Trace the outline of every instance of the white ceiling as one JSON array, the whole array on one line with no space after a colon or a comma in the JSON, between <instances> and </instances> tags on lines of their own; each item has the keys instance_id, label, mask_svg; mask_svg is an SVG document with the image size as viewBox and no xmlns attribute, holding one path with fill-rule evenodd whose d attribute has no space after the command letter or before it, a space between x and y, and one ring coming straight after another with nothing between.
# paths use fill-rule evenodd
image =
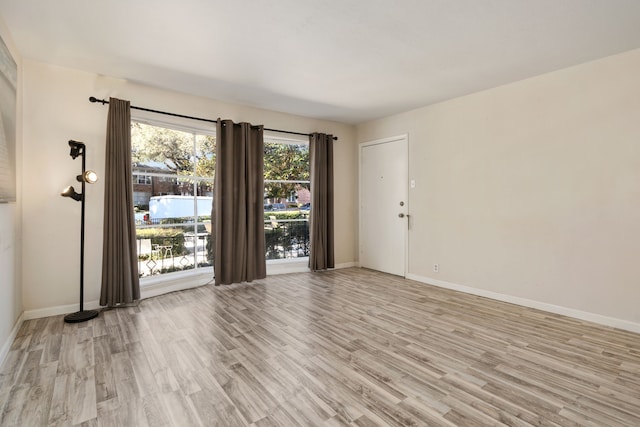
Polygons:
<instances>
[{"instance_id":1,"label":"white ceiling","mask_svg":"<svg viewBox=\"0 0 640 427\"><path fill-rule=\"evenodd\" d=\"M179 0L0 0L0 14L23 57L211 98L300 115L349 123L359 123L640 47L640 0Z\"/></svg>"}]
</instances>

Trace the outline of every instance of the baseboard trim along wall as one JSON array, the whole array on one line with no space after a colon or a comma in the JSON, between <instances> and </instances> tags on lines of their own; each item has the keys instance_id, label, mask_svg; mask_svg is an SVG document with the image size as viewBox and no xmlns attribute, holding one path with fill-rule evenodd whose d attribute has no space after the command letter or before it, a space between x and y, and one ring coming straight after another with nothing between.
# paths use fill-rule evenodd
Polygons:
<instances>
[{"instance_id":1,"label":"baseboard trim along wall","mask_svg":"<svg viewBox=\"0 0 640 427\"><path fill-rule=\"evenodd\" d=\"M174 277L164 278L151 282L145 283L141 281L140 291L142 299L150 298L172 292L196 287L204 285L212 281L210 274L201 274L197 275L192 275L185 277ZM56 306L32 310L28 310L23 313L25 320L29 320L72 313L79 310L79 303L75 304ZM84 308L87 310L100 310L102 307L97 299L93 301L84 301Z\"/></svg>"},{"instance_id":2,"label":"baseboard trim along wall","mask_svg":"<svg viewBox=\"0 0 640 427\"><path fill-rule=\"evenodd\" d=\"M508 295L443 281L427 277L420 276L412 274L407 274L405 278L426 284L479 296L526 307L566 316L632 332L640 333L640 323L637 323L565 307Z\"/></svg>"},{"instance_id":3,"label":"baseboard trim along wall","mask_svg":"<svg viewBox=\"0 0 640 427\"><path fill-rule=\"evenodd\" d=\"M159 276L141 280L141 299L151 298L172 292L184 290L201 286L213 283L212 271L207 271L203 273L186 274ZM72 313L79 310L79 304L73 304L50 307L25 311L20 319L29 320ZM305 272L309 272L308 263L308 259L303 262L290 262L270 263L266 266L268 275ZM90 310L102 309L97 299L93 301L85 301L84 305L85 309ZM356 263L355 262L336 264L336 269L353 267Z\"/></svg>"},{"instance_id":4,"label":"baseboard trim along wall","mask_svg":"<svg viewBox=\"0 0 640 427\"><path fill-rule=\"evenodd\" d=\"M47 317L73 313L79 310L79 303L73 303L75 304L64 305L24 311L24 320L30 320ZM84 304L84 310L93 310L100 309L99 300L87 301Z\"/></svg>"},{"instance_id":5,"label":"baseboard trim along wall","mask_svg":"<svg viewBox=\"0 0 640 427\"><path fill-rule=\"evenodd\" d=\"M6 358L14 341L17 336L17 334L21 327L24 320L24 313L19 316L19 317L10 334L6 339L0 350L0 368L4 363Z\"/></svg>"},{"instance_id":6,"label":"baseboard trim along wall","mask_svg":"<svg viewBox=\"0 0 640 427\"><path fill-rule=\"evenodd\" d=\"M281 274L296 273L309 272L308 264L309 262L307 257L299 259L293 259L271 260L267 262L267 275L274 275Z\"/></svg>"},{"instance_id":7,"label":"baseboard trim along wall","mask_svg":"<svg viewBox=\"0 0 640 427\"><path fill-rule=\"evenodd\" d=\"M358 265L358 263L354 262L349 262L347 263L343 263L337 264L335 265L335 269L342 269L346 268L357 267Z\"/></svg>"}]
</instances>

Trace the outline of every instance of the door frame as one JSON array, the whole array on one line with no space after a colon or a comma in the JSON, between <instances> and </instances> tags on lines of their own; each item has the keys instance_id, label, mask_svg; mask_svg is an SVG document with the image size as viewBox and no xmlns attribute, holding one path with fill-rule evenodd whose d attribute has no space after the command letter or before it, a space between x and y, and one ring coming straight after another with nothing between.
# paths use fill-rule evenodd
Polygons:
<instances>
[{"instance_id":1,"label":"door frame","mask_svg":"<svg viewBox=\"0 0 640 427\"><path fill-rule=\"evenodd\" d=\"M406 198L407 226L404 230L403 234L404 246L404 272L402 277L406 277L408 273L409 243L409 235L408 231L410 227L410 213L409 162L409 133L399 135L370 141L359 143L358 148L358 239L358 266L362 268L360 255L361 253L363 230L362 231L363 223L362 218L363 214L362 209L363 196L362 185L362 159L363 149L370 146L377 145L399 141L403 142L405 147L404 160L406 167L406 175L404 179L406 187Z\"/></svg>"}]
</instances>

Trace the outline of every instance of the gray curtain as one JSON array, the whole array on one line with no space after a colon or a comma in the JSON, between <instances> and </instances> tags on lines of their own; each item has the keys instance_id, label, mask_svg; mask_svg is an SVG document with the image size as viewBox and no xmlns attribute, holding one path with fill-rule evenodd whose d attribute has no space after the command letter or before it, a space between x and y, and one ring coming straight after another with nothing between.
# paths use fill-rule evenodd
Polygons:
<instances>
[{"instance_id":1,"label":"gray curtain","mask_svg":"<svg viewBox=\"0 0 640 427\"><path fill-rule=\"evenodd\" d=\"M312 271L335 268L334 251L334 193L333 170L333 136L320 133L315 133L310 136L311 207L310 214L310 250L309 266Z\"/></svg>"},{"instance_id":2,"label":"gray curtain","mask_svg":"<svg viewBox=\"0 0 640 427\"><path fill-rule=\"evenodd\" d=\"M216 285L246 282L266 277L265 241L264 232L264 191L263 158L264 145L263 138L263 126L252 126L248 123L235 124L230 120L218 120L216 138L216 165L214 198L212 210L212 233L215 282Z\"/></svg>"},{"instance_id":3,"label":"gray curtain","mask_svg":"<svg viewBox=\"0 0 640 427\"><path fill-rule=\"evenodd\" d=\"M131 162L131 130L130 102L110 97L107 124L105 181L102 281L100 305L114 306L121 303L130 303L140 298L140 293L135 235L135 226L133 208L133 196Z\"/></svg>"}]
</instances>

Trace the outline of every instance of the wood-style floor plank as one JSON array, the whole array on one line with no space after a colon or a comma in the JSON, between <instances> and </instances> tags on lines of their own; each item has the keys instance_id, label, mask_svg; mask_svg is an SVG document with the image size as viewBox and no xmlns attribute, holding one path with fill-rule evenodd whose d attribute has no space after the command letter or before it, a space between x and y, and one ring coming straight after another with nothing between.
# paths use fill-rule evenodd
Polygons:
<instances>
[{"instance_id":1,"label":"wood-style floor plank","mask_svg":"<svg viewBox=\"0 0 640 427\"><path fill-rule=\"evenodd\" d=\"M365 426L640 426L640 335L431 286L372 271L355 268L318 273L279 275L252 283L221 287L207 286L144 300L137 306L105 311L97 318L82 324L65 324L60 316L23 322L0 371L0 426Z\"/></svg>"}]
</instances>

